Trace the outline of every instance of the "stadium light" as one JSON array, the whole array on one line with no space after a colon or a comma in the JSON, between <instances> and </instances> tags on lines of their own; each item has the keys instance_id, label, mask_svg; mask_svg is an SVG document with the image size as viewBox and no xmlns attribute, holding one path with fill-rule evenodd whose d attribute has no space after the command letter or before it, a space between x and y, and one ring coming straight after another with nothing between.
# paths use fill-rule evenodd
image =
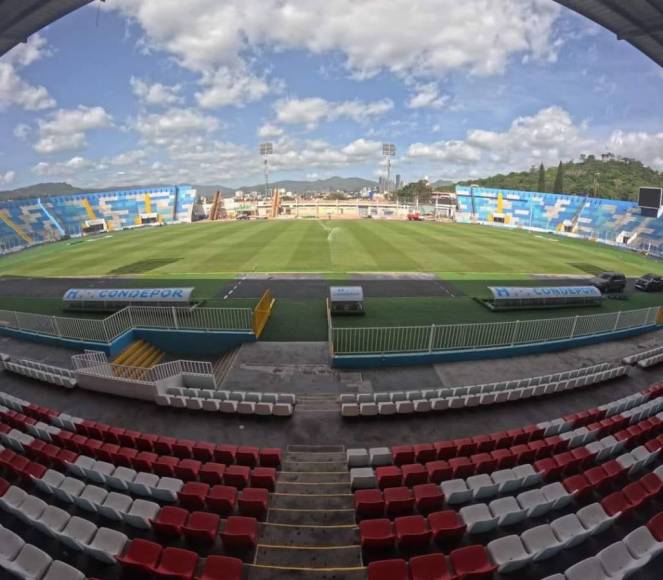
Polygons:
<instances>
[{"instance_id":1,"label":"stadium light","mask_svg":"<svg viewBox=\"0 0 663 580\"><path fill-rule=\"evenodd\" d=\"M260 154L263 158L264 163L265 185L265 197L269 197L269 156L273 154L273 143L264 143L260 145Z\"/></svg>"},{"instance_id":2,"label":"stadium light","mask_svg":"<svg viewBox=\"0 0 663 580\"><path fill-rule=\"evenodd\" d=\"M385 193L389 194L390 190L391 163L391 158L395 156L396 152L395 145L390 143L383 143L382 149L383 155L386 159L387 165L387 180L385 186Z\"/></svg>"}]
</instances>

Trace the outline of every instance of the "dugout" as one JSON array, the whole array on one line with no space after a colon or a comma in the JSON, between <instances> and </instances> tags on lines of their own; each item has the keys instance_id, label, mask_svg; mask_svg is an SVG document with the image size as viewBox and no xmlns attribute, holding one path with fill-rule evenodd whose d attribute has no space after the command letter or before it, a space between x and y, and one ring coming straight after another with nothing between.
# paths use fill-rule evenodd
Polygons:
<instances>
[{"instance_id":1,"label":"dugout","mask_svg":"<svg viewBox=\"0 0 663 580\"><path fill-rule=\"evenodd\" d=\"M129 306L146 306L189 307L192 302L192 295L194 288L143 288L121 289L117 288L97 289L69 289L63 296L63 310L74 311L114 312Z\"/></svg>"},{"instance_id":2,"label":"dugout","mask_svg":"<svg viewBox=\"0 0 663 580\"><path fill-rule=\"evenodd\" d=\"M343 287L330 287L330 308L331 314L344 315L358 315L365 314L363 290L361 286L345 286Z\"/></svg>"},{"instance_id":3,"label":"dugout","mask_svg":"<svg viewBox=\"0 0 663 580\"><path fill-rule=\"evenodd\" d=\"M84 222L82 229L82 233L85 235L89 235L99 233L107 232L108 230L107 224L105 220L101 219L96 219L94 220L88 220Z\"/></svg>"},{"instance_id":4,"label":"dugout","mask_svg":"<svg viewBox=\"0 0 663 580\"><path fill-rule=\"evenodd\" d=\"M562 286L558 287L488 287L492 297L482 301L485 306L494 311L552 308L596 306L601 305L604 298L600 291L595 286Z\"/></svg>"}]
</instances>

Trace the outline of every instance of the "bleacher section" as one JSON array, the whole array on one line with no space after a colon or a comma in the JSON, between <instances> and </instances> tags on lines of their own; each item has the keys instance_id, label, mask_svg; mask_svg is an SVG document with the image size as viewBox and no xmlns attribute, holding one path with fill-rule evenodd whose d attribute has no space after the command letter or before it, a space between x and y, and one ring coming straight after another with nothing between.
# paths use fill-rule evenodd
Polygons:
<instances>
[{"instance_id":1,"label":"bleacher section","mask_svg":"<svg viewBox=\"0 0 663 580\"><path fill-rule=\"evenodd\" d=\"M196 191L189 186L166 187L104 192L6 201L0 202L0 252L11 251L23 247L57 240L67 236L80 236L83 232L86 222L103 222L108 230L118 230L148 223L190 222Z\"/></svg>"},{"instance_id":2,"label":"bleacher section","mask_svg":"<svg viewBox=\"0 0 663 580\"><path fill-rule=\"evenodd\" d=\"M629 248L658 252L663 250L663 219L643 217L637 203L628 201L595 198L584 196L532 192L479 187L457 186L456 190L458 209L456 216L457 222L472 223L503 224L508 226L565 233L614 244L626 243Z\"/></svg>"}]
</instances>

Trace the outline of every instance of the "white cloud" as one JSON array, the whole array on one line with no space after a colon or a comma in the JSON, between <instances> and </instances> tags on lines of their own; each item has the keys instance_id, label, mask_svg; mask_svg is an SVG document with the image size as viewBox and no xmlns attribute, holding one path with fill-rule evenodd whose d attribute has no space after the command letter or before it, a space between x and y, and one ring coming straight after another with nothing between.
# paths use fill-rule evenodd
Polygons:
<instances>
[{"instance_id":1,"label":"white cloud","mask_svg":"<svg viewBox=\"0 0 663 580\"><path fill-rule=\"evenodd\" d=\"M14 136L21 140L25 140L30 134L32 130L30 126L24 123L21 123L15 127L14 132Z\"/></svg>"},{"instance_id":2,"label":"white cloud","mask_svg":"<svg viewBox=\"0 0 663 580\"><path fill-rule=\"evenodd\" d=\"M323 120L331 121L343 118L351 119L357 122L366 122L369 118L383 115L393 108L393 102L388 99L370 102L365 102L356 100L352 101L336 102L328 101L319 97L299 99L284 99L277 101L274 107L276 114L276 121L285 124L305 124L310 130L316 126Z\"/></svg>"},{"instance_id":3,"label":"white cloud","mask_svg":"<svg viewBox=\"0 0 663 580\"><path fill-rule=\"evenodd\" d=\"M259 101L271 92L280 92L280 83L269 83L266 79L257 77L249 72L243 67L235 68L221 67L212 74L205 75L201 84L203 89L195 94L198 103L202 108L212 109L230 105L240 107L252 102Z\"/></svg>"},{"instance_id":4,"label":"white cloud","mask_svg":"<svg viewBox=\"0 0 663 580\"><path fill-rule=\"evenodd\" d=\"M419 0L414 10L411 0L374 0L366 3L353 0L293 0L286 2L279 0L189 0L185 3L174 0L116 0L105 5L106 9L119 10L140 24L146 32L148 47L172 53L180 64L188 69L209 74L220 67L242 67L248 54L263 50L304 49L312 53L339 53L344 55L346 68L356 77L368 77L386 69L400 76L441 76L452 70L464 68L475 74L488 75L501 73L512 56L545 60L554 60L558 44L553 35L553 25L560 11L558 4L546 0Z\"/></svg>"},{"instance_id":5,"label":"white cloud","mask_svg":"<svg viewBox=\"0 0 663 580\"><path fill-rule=\"evenodd\" d=\"M412 109L427 108L431 108L440 109L446 107L450 101L450 95L441 95L438 86L434 83L417 84L415 94L412 95L408 102L407 106Z\"/></svg>"},{"instance_id":6,"label":"white cloud","mask_svg":"<svg viewBox=\"0 0 663 580\"><path fill-rule=\"evenodd\" d=\"M0 172L0 185L7 185L13 182L17 174L13 171L8 171L4 173Z\"/></svg>"},{"instance_id":7,"label":"white cloud","mask_svg":"<svg viewBox=\"0 0 663 580\"><path fill-rule=\"evenodd\" d=\"M64 162L49 163L47 162L41 162L32 167L32 172L41 177L68 177L76 175L83 170L88 169L94 165L91 161L79 156L76 156Z\"/></svg>"},{"instance_id":8,"label":"white cloud","mask_svg":"<svg viewBox=\"0 0 663 580\"><path fill-rule=\"evenodd\" d=\"M112 118L102 106L88 107L80 105L77 109L61 109L55 112L46 120L38 120L40 138L34 146L35 151L41 154L49 154L58 152L83 148L86 144L86 131L108 127L112 125Z\"/></svg>"},{"instance_id":9,"label":"white cloud","mask_svg":"<svg viewBox=\"0 0 663 580\"><path fill-rule=\"evenodd\" d=\"M605 150L622 156L637 159L657 170L663 171L663 132L656 133L636 132L630 132L617 130L608 138Z\"/></svg>"},{"instance_id":10,"label":"white cloud","mask_svg":"<svg viewBox=\"0 0 663 580\"><path fill-rule=\"evenodd\" d=\"M151 84L138 78L132 76L130 80L130 84L133 92L141 101L148 105L161 106L166 106L180 103L182 99L179 94L181 87L180 85L169 86L158 83Z\"/></svg>"},{"instance_id":11,"label":"white cloud","mask_svg":"<svg viewBox=\"0 0 663 580\"><path fill-rule=\"evenodd\" d=\"M283 133L283 129L271 123L267 123L258 128L257 135L262 138L271 138L280 137Z\"/></svg>"},{"instance_id":12,"label":"white cloud","mask_svg":"<svg viewBox=\"0 0 663 580\"><path fill-rule=\"evenodd\" d=\"M50 96L46 88L42 86L35 86L31 85L22 79L18 74L14 66L10 63L4 62L0 62L0 112L12 106L17 106L26 110L33 111L38 111L54 107L56 103Z\"/></svg>"},{"instance_id":13,"label":"white cloud","mask_svg":"<svg viewBox=\"0 0 663 580\"><path fill-rule=\"evenodd\" d=\"M47 40L38 33L29 37L28 41L17 45L5 55L3 57L3 62L11 64L19 68L28 66L33 63L44 58L52 55L51 51L47 46Z\"/></svg>"},{"instance_id":14,"label":"white cloud","mask_svg":"<svg viewBox=\"0 0 663 580\"><path fill-rule=\"evenodd\" d=\"M217 118L209 115L205 115L195 109L187 108L171 108L163 113L157 114L142 115L130 122L130 128L139 133L146 141L159 146L166 146L171 145L178 140L183 140L192 136L213 132L219 128L219 122Z\"/></svg>"}]
</instances>

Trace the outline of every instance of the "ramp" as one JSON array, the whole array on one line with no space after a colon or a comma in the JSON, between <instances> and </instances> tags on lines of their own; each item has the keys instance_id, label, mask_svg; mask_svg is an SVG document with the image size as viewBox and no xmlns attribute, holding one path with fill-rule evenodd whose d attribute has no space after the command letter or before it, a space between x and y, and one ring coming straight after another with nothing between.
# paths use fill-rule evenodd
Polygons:
<instances>
[{"instance_id":1,"label":"ramp","mask_svg":"<svg viewBox=\"0 0 663 580\"><path fill-rule=\"evenodd\" d=\"M8 212L5 210L0 210L0 219L18 235L25 242L30 245L34 243L32 238L17 224L10 218Z\"/></svg>"}]
</instances>

